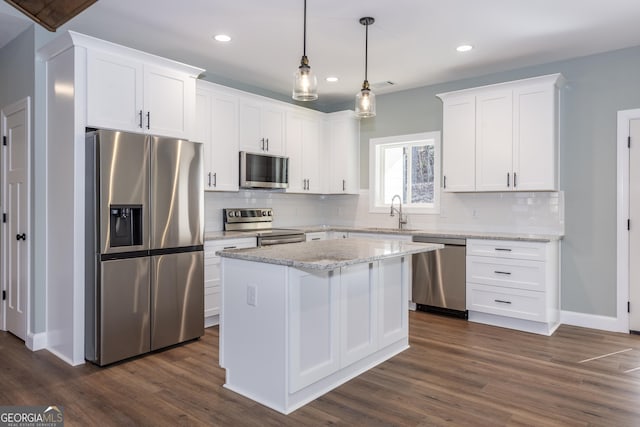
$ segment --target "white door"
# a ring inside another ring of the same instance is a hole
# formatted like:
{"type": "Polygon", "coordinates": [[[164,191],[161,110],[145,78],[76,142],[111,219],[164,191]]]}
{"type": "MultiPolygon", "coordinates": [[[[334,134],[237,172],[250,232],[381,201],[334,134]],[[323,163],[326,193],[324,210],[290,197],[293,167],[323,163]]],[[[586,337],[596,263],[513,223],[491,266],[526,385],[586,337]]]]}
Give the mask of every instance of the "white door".
{"type": "Polygon", "coordinates": [[[631,226],[629,233],[629,290],[630,298],[629,329],[633,331],[640,331],[640,223],[640,119],[634,119],[630,121],[630,135],[632,143],[630,152],[629,177],[629,205],[631,226]]]}
{"type": "Polygon", "coordinates": [[[30,104],[29,97],[2,110],[3,151],[2,156],[3,182],[2,273],[3,289],[6,293],[5,307],[6,313],[6,329],[24,341],[26,337],[28,304],[29,254],[30,231],[29,226],[29,177],[30,104]]]}

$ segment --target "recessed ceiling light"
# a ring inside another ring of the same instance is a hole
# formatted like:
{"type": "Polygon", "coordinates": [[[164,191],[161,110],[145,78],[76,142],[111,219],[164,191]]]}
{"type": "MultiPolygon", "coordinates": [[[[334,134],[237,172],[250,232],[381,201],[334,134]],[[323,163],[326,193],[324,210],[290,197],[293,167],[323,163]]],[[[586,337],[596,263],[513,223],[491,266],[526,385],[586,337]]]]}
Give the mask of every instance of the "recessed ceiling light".
{"type": "Polygon", "coordinates": [[[229,42],[231,39],[231,37],[227,35],[223,34],[217,34],[219,35],[215,35],[214,38],[216,41],[223,42],[229,42]]]}
{"type": "Polygon", "coordinates": [[[337,82],[339,80],[338,77],[332,76],[326,78],[326,81],[332,83],[337,82]]]}
{"type": "Polygon", "coordinates": [[[473,46],[469,45],[461,45],[456,48],[456,50],[459,52],[465,52],[469,51],[473,49],[473,46]]]}

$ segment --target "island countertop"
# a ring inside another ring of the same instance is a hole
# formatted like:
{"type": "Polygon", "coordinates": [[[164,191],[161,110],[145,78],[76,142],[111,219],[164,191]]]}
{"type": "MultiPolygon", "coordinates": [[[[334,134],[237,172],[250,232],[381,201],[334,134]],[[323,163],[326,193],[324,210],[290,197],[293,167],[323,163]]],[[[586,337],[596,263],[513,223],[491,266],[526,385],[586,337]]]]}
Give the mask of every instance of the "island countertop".
{"type": "Polygon", "coordinates": [[[325,240],[243,249],[230,249],[216,252],[221,257],[288,266],[300,269],[333,270],[346,266],[436,250],[442,248],[444,245],[391,240],[383,240],[351,238],[349,239],[325,240]]]}

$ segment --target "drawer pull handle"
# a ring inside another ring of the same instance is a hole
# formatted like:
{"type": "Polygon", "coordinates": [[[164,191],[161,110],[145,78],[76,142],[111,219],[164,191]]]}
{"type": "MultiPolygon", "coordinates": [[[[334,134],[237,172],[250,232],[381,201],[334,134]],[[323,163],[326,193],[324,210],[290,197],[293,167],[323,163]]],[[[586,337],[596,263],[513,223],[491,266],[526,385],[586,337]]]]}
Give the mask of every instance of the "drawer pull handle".
{"type": "Polygon", "coordinates": [[[311,240],[316,241],[321,240],[321,238],[317,237],[316,238],[312,238],[311,240]]]}
{"type": "Polygon", "coordinates": [[[227,247],[222,248],[226,250],[227,249],[235,249],[238,247],[234,246],[225,246],[227,247]]]}
{"type": "Polygon", "coordinates": [[[494,301],[497,303],[507,304],[511,304],[511,302],[509,301],[495,299],[494,301]]]}
{"type": "Polygon", "coordinates": [[[511,272],[499,271],[494,271],[495,274],[506,275],[511,275],[511,272]]]}
{"type": "Polygon", "coordinates": [[[512,251],[512,249],[506,248],[495,248],[495,251],[499,251],[510,252],[512,251]]]}

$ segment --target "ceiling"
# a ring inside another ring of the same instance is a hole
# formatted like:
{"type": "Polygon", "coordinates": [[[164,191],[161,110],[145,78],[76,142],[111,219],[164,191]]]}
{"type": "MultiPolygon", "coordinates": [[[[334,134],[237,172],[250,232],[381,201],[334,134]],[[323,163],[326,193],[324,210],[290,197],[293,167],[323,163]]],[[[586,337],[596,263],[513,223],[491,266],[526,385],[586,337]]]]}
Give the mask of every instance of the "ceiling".
{"type": "MultiPolygon", "coordinates": [[[[364,75],[364,27],[357,21],[364,16],[373,16],[377,21],[369,28],[369,80],[376,93],[385,93],[633,46],[640,46],[640,0],[446,0],[307,0],[308,19],[307,55],[319,81],[318,107],[350,100],[360,88],[364,75]],[[455,48],[461,44],[471,44],[475,48],[469,52],[459,53],[455,48]],[[338,77],[338,83],[328,83],[324,79],[332,74],[338,77]],[[376,83],[394,81],[392,87],[378,88],[376,83]]],[[[205,78],[231,85],[248,85],[285,96],[290,94],[293,75],[302,54],[303,0],[246,0],[242,1],[194,0],[183,2],[172,0],[100,0],[58,30],[69,29],[208,69],[205,78]],[[232,42],[224,44],[211,39],[218,32],[232,36],[232,42]]],[[[28,22],[18,17],[12,7],[3,2],[0,6],[0,46],[24,29],[28,22]]]]}

